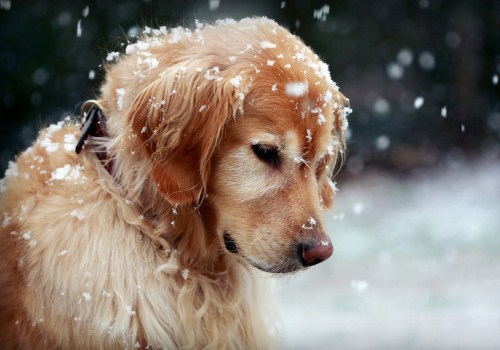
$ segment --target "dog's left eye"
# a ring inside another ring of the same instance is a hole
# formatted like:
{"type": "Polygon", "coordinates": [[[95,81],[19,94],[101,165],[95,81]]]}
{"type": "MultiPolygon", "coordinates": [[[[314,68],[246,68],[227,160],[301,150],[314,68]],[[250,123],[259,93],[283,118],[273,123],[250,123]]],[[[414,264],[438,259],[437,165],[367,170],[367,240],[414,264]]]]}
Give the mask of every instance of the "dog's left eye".
{"type": "Polygon", "coordinates": [[[277,167],[280,163],[280,156],[277,148],[272,146],[259,144],[255,144],[251,146],[254,153],[257,157],[258,158],[265,163],[271,166],[277,167]]]}

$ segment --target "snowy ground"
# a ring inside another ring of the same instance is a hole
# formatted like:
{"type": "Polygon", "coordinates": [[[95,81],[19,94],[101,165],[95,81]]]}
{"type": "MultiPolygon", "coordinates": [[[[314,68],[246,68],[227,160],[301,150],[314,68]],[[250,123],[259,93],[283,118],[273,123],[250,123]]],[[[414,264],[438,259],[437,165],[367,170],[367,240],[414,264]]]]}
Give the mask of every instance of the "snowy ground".
{"type": "Polygon", "coordinates": [[[500,349],[500,161],[484,161],[453,170],[432,171],[412,178],[398,178],[383,174],[371,173],[340,186],[336,210],[328,216],[328,225],[335,249],[333,257],[326,262],[294,276],[279,279],[277,288],[283,331],[291,349],[482,349],[500,349]]]}

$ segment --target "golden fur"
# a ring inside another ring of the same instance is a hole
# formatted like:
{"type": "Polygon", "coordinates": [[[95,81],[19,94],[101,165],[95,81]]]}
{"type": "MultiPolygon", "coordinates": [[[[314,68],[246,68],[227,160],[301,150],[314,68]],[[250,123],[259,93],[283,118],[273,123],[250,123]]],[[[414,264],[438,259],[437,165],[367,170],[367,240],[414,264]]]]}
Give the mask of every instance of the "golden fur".
{"type": "MultiPolygon", "coordinates": [[[[323,230],[322,210],[332,206],[334,193],[330,178],[344,144],[346,102],[331,79],[327,68],[306,45],[270,19],[260,18],[237,21],[226,20],[190,31],[181,28],[150,30],[106,69],[106,79],[98,98],[107,119],[108,138],[94,138],[79,156],[72,150],[81,133],[78,122],[68,119],[41,131],[35,144],[12,161],[0,186],[0,343],[4,349],[151,348],[263,349],[276,346],[266,285],[253,265],[267,272],[292,272],[304,267],[295,249],[300,242],[319,242],[328,247],[331,243],[323,230]],[[112,174],[108,173],[93,151],[104,148],[113,158],[112,174]],[[276,154],[270,161],[259,159],[256,152],[270,150],[276,154]],[[238,252],[229,252],[223,236],[230,237],[238,252]]],[[[332,248],[320,258],[328,258],[332,248]]]]}

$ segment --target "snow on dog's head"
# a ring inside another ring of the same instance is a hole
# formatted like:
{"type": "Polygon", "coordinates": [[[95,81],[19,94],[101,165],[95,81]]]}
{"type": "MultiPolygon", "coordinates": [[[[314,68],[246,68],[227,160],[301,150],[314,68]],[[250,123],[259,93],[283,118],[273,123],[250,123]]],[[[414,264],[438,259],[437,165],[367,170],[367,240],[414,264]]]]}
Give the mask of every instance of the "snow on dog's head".
{"type": "Polygon", "coordinates": [[[199,25],[193,30],[180,28],[152,30],[148,28],[135,44],[130,44],[115,64],[109,67],[108,78],[102,90],[104,101],[115,101],[104,106],[111,128],[122,130],[131,150],[140,150],[147,161],[149,176],[159,194],[173,205],[190,206],[202,204],[200,214],[210,215],[208,230],[212,230],[234,258],[243,259],[262,270],[274,272],[289,272],[321,262],[330,256],[333,249],[322,222],[322,211],[332,206],[334,193],[330,180],[337,162],[343,153],[346,101],[331,78],[327,65],[297,37],[266,17],[238,20],[217,21],[215,25],[199,25]]]}

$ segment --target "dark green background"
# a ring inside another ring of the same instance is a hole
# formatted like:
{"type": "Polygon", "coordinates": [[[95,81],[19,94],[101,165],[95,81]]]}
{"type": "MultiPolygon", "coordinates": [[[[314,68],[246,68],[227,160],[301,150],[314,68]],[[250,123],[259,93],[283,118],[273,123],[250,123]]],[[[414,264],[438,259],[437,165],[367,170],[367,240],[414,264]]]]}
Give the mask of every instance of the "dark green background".
{"type": "Polygon", "coordinates": [[[228,17],[239,18],[257,15],[267,15],[300,36],[329,64],[333,79],[350,100],[354,112],[349,119],[351,134],[349,145],[348,173],[356,175],[368,166],[379,166],[403,172],[444,163],[455,167],[486,152],[498,159],[500,127],[499,85],[493,85],[492,76],[500,73],[500,1],[388,0],[363,1],[359,0],[317,1],[287,0],[282,10],[280,1],[239,1],[221,0],[217,10],[209,11],[209,1],[29,1],[12,0],[10,10],[0,9],[0,168],[1,174],[11,158],[31,143],[40,127],[73,113],[76,104],[97,94],[104,73],[100,67],[108,51],[119,50],[127,40],[134,40],[126,34],[134,27],[169,25],[193,26],[195,18],[205,21],[228,17]],[[399,81],[388,77],[387,66],[397,61],[397,55],[403,49],[410,49],[414,58],[399,81]],[[432,70],[422,69],[418,57],[424,52],[430,52],[436,61],[432,70]],[[327,3],[331,8],[325,22],[315,19],[312,12],[327,3]],[[389,137],[390,145],[386,150],[376,149],[375,140],[382,135],[389,137]],[[386,113],[378,113],[374,107],[382,98],[391,107],[386,113]],[[424,104],[419,110],[412,107],[416,96],[424,97],[424,104]],[[77,22],[81,19],[82,37],[76,37],[77,22]],[[447,105],[448,118],[442,118],[439,111],[447,105]],[[90,12],[87,18],[83,18],[82,11],[88,4],[90,12]],[[96,79],[88,79],[89,70],[96,70],[96,79]]]}

